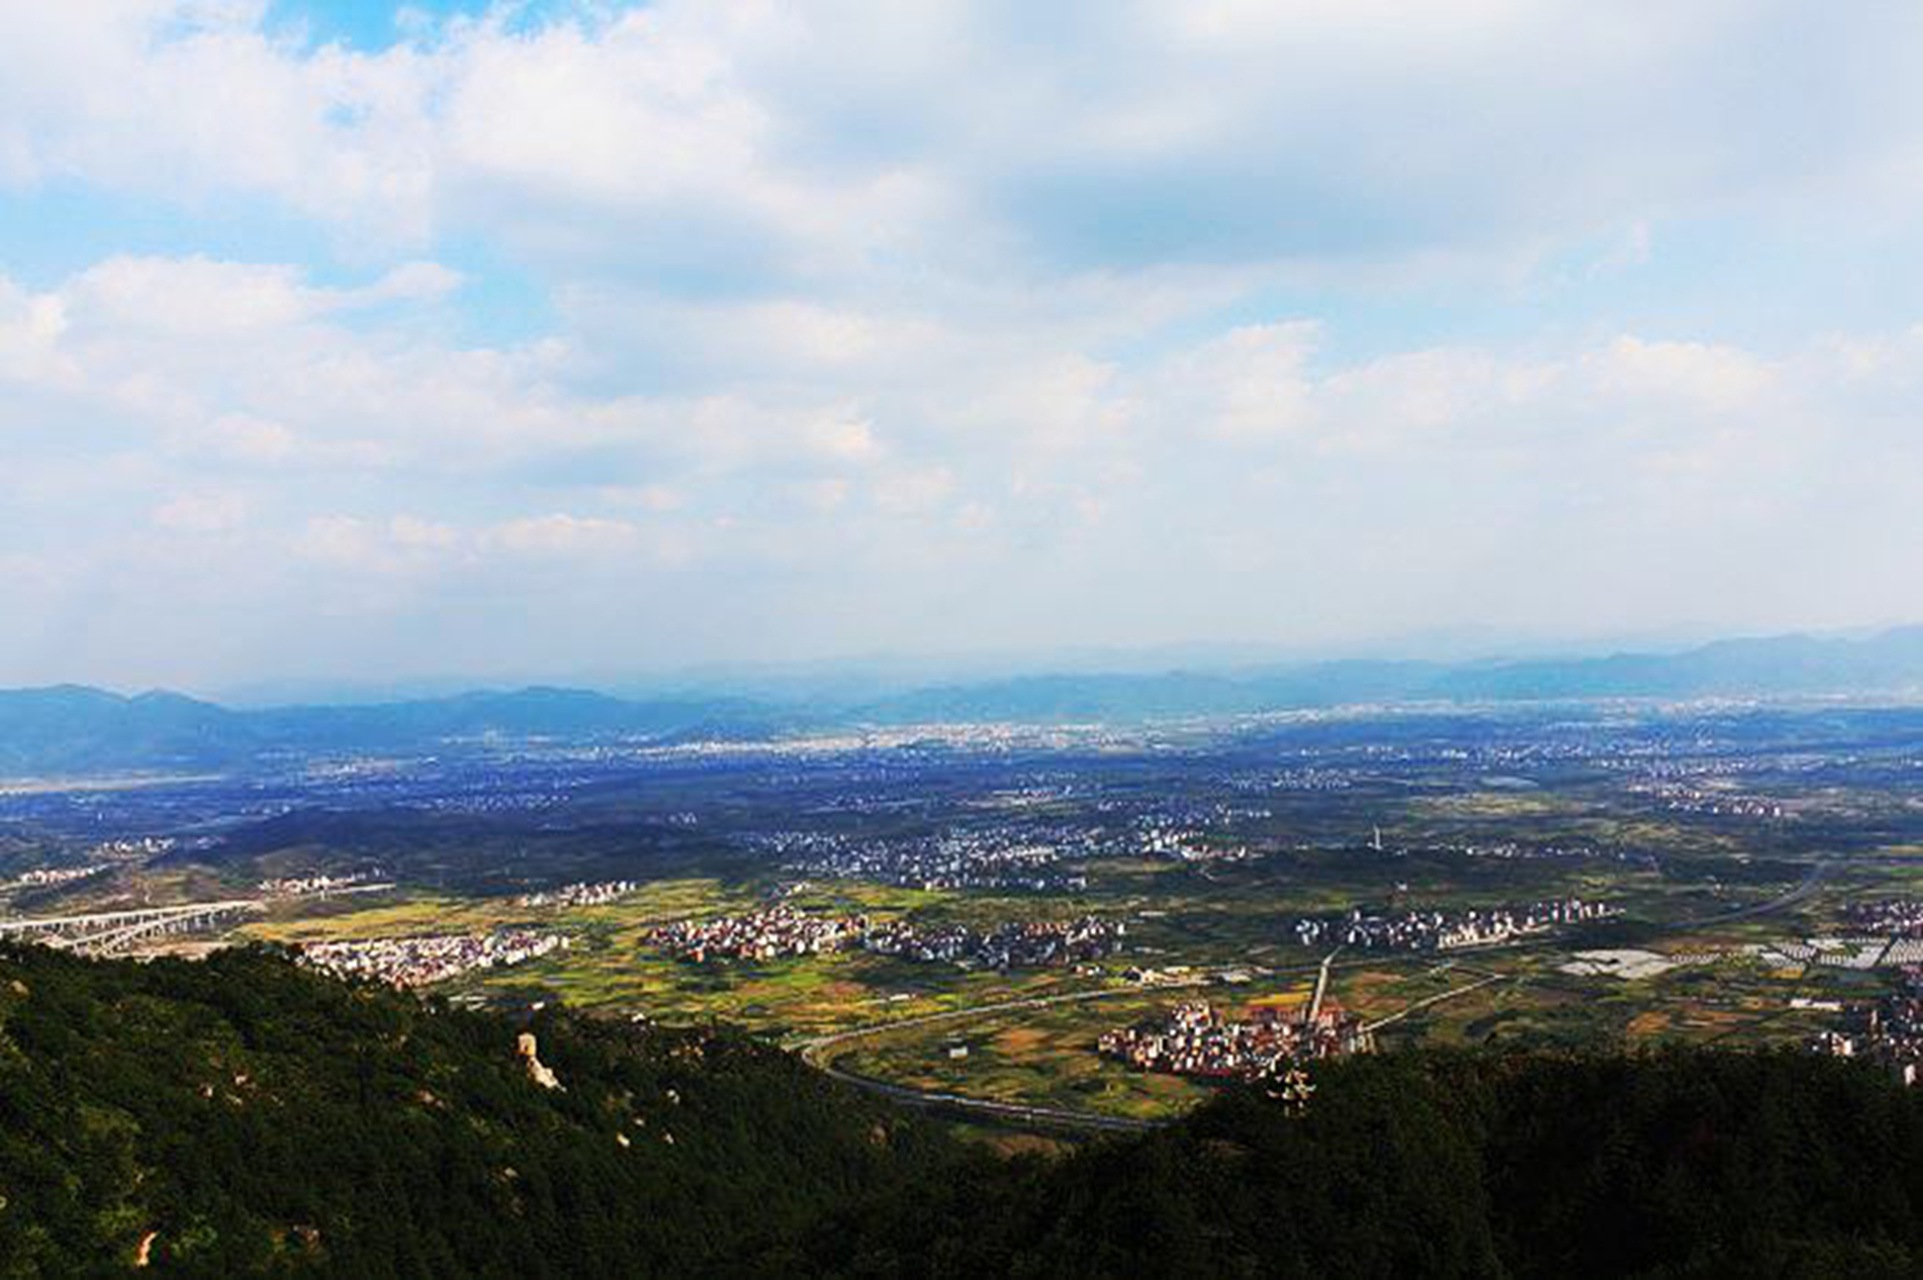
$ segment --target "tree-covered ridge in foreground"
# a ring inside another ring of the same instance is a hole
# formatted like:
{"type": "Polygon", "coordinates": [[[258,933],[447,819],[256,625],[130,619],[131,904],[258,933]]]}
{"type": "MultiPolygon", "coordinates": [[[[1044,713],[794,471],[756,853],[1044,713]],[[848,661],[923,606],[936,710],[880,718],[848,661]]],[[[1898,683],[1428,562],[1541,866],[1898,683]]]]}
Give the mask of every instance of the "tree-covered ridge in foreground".
{"type": "Polygon", "coordinates": [[[793,1235],[828,1206],[914,1175],[929,1150],[918,1126],[832,1083],[780,1051],[731,1033],[657,1032],[563,1017],[536,1020],[539,1054],[563,1088],[540,1088],[515,1053],[519,1026],[497,1016],[438,1008],[396,991],[324,979],[258,949],[223,952],[206,961],[90,962],[35,948],[0,952],[0,1274],[62,1276],[125,1269],[149,1233],[153,1269],[216,1276],[316,1268],[339,1276],[687,1274],[759,1241],[793,1235]]]}
{"type": "Polygon", "coordinates": [[[1313,1100],[1300,1118],[1250,1092],[1227,1095],[1166,1130],[1130,1144],[1097,1148],[1052,1168],[1028,1167],[1020,1177],[979,1165],[937,1189],[903,1188],[881,1212],[867,1206],[819,1230],[799,1270],[889,1275],[1129,1276],[1913,1277],[1923,1273],[1923,1102],[1870,1069],[1812,1056],[1681,1050],[1648,1055],[1586,1057],[1434,1052],[1346,1060],[1322,1070],[1313,1100]]]}
{"type": "Polygon", "coordinates": [[[1328,1064],[1302,1116],[1254,1093],[1228,1093],[1183,1122],[1143,1139],[1094,1145],[1065,1160],[1009,1160],[952,1145],[767,1047],[731,1034],[652,1031],[549,1014],[536,1022],[541,1057],[566,1087],[543,1089],[515,1056],[516,1023],[317,977],[266,951],[230,951],[202,964],[90,962],[30,948],[0,953],[0,1273],[54,1276],[119,1273],[141,1253],[159,1273],[393,1275],[1321,1276],[1912,1276],[1923,1272],[1923,1101],[1866,1068],[1816,1057],[1677,1051],[1635,1057],[1420,1053],[1328,1064]]]}

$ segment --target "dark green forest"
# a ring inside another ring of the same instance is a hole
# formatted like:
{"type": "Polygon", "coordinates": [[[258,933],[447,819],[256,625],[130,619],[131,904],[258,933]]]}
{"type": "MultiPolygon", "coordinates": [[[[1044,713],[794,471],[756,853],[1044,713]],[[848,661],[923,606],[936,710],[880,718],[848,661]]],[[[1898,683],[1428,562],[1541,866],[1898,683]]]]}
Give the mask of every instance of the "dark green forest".
{"type": "Polygon", "coordinates": [[[826,1207],[922,1174],[941,1145],[921,1139],[920,1128],[844,1091],[781,1052],[732,1033],[663,1032],[557,1016],[535,1019],[540,1056],[565,1086],[553,1093],[534,1085],[514,1052],[519,1023],[320,978],[267,951],[230,950],[205,961],[91,962],[30,948],[0,954],[0,1273],[63,1276],[124,1270],[150,1231],[153,1268],[198,1276],[312,1270],[347,1276],[685,1274],[763,1239],[793,1235],[826,1207]]]}
{"type": "Polygon", "coordinates": [[[205,961],[97,962],[27,947],[0,951],[0,1274],[48,1277],[123,1273],[145,1251],[150,1271],[184,1275],[515,1276],[1911,1276],[1923,1274],[1923,1102],[1869,1068],[1809,1056],[1673,1050],[1635,1056],[1436,1052],[1357,1059],[1318,1068],[1314,1098],[1299,1116],[1253,1091],[1228,1091],[1181,1123],[1141,1139],[1101,1141],[1064,1158],[1006,1159],[826,1080],[781,1051],[725,1029],[663,1030],[545,1011],[528,1024],[564,1089],[539,1088],[514,1053],[522,1022],[311,975],[269,950],[234,950],[205,961]]]}

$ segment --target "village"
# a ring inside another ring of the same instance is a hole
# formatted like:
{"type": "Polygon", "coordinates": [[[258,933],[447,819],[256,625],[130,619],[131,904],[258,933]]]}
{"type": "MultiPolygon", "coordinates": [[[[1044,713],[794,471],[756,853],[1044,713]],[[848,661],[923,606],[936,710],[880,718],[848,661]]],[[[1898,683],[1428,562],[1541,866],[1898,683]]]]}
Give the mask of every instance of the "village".
{"type": "Polygon", "coordinates": [[[681,921],[649,932],[644,942],[686,962],[698,964],[716,960],[763,960],[856,948],[919,963],[944,962],[967,968],[1001,969],[1045,967],[1092,961],[1120,950],[1126,926],[1121,922],[1088,916],[1069,921],[1008,921],[982,931],[958,925],[923,927],[904,920],[876,923],[865,916],[819,916],[780,904],[747,914],[700,921],[681,921]]]}
{"type": "Polygon", "coordinates": [[[985,933],[958,926],[924,929],[901,920],[872,928],[863,935],[862,944],[865,950],[920,962],[950,962],[962,967],[994,969],[1039,968],[1098,960],[1121,949],[1126,927],[1122,922],[1086,916],[1070,922],[1043,921],[1005,923],[985,933]]]}
{"type": "Polygon", "coordinates": [[[1898,989],[1874,1003],[1854,1006],[1846,1010],[1841,1028],[1820,1032],[1812,1042],[1811,1048],[1822,1054],[1870,1061],[1890,1071],[1904,1085],[1915,1085],[1923,1071],[1923,965],[1908,965],[1901,970],[1898,989]]]}
{"type": "Polygon", "coordinates": [[[757,846],[787,857],[786,870],[827,879],[855,879],[927,890],[1011,890],[1042,893],[1085,889],[1087,877],[1063,872],[1058,865],[1066,859],[1091,856],[1100,850],[1082,830],[1036,830],[1023,826],[998,826],[985,829],[954,829],[940,835],[909,839],[853,841],[838,836],[787,832],[757,838],[757,846]]]}
{"type": "Polygon", "coordinates": [[[1257,1007],[1245,1020],[1230,1019],[1205,1000],[1179,1003],[1165,1018],[1107,1032],[1098,1041],[1099,1052],[1140,1070],[1204,1078],[1249,1080],[1263,1078],[1290,1063],[1373,1051],[1373,1035],[1358,1016],[1325,1002],[1318,1008],[1288,1010],[1271,1006],[1257,1007]]]}
{"type": "Polygon", "coordinates": [[[1923,939],[1923,900],[1911,898],[1891,898],[1845,904],[1842,913],[1843,919],[1852,929],[1863,933],[1923,939]]]}
{"type": "Polygon", "coordinates": [[[256,887],[261,893],[277,897],[299,897],[326,894],[369,885],[380,877],[380,871],[369,870],[332,875],[323,873],[299,877],[277,877],[260,880],[256,887]]]}
{"type": "Polygon", "coordinates": [[[643,943],[688,963],[699,964],[714,960],[761,960],[817,954],[853,945],[868,925],[866,916],[813,916],[782,903],[747,914],[703,920],[682,920],[647,932],[643,943]]]}
{"type": "Polygon", "coordinates": [[[608,905],[636,892],[639,886],[629,879],[597,883],[576,882],[551,890],[533,892],[519,896],[516,900],[517,906],[536,907],[552,906],[565,908],[608,905]]]}
{"type": "Polygon", "coordinates": [[[70,868],[40,868],[27,871],[16,877],[0,882],[0,893],[71,885],[112,870],[111,864],[102,863],[70,868]]]}
{"type": "Polygon", "coordinates": [[[1359,907],[1339,916],[1306,916],[1295,921],[1290,930],[1303,946],[1336,946],[1392,950],[1438,950],[1494,944],[1562,926],[1605,919],[1615,913],[1608,904],[1571,897],[1518,906],[1505,906],[1457,911],[1407,911],[1393,915],[1369,914],[1359,907]]]}
{"type": "Polygon", "coordinates": [[[301,963],[336,976],[371,979],[384,984],[402,987],[418,987],[440,982],[473,970],[511,966],[541,957],[568,946],[567,939],[559,934],[507,928],[484,935],[442,935],[313,943],[301,949],[301,963]]]}

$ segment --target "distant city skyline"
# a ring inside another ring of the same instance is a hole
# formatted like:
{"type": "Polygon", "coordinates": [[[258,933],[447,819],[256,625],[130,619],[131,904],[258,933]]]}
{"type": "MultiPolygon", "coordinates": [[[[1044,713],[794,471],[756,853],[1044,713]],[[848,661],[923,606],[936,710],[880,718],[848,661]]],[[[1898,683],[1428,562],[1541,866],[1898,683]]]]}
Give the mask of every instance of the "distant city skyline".
{"type": "Polygon", "coordinates": [[[1923,619],[1914,549],[1923,545],[1923,80],[1923,7],[1870,4],[1585,5],[1572,0],[959,4],[70,0],[0,13],[0,688],[64,681],[219,693],[256,686],[534,678],[595,683],[688,670],[891,659],[986,664],[1025,655],[1242,647],[1291,656],[1503,652],[1885,626],[1923,619]]]}

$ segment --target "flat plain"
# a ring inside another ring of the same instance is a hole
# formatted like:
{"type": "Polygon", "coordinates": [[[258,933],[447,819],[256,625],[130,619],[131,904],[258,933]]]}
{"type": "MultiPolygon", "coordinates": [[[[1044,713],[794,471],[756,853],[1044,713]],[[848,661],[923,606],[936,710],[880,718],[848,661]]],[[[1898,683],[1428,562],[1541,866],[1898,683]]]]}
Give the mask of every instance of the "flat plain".
{"type": "MultiPolygon", "coordinates": [[[[523,962],[473,968],[429,985],[430,995],[519,1009],[558,1001],[602,1016],[669,1023],[741,1024],[851,1075],[935,1093],[1138,1118],[1172,1115],[1209,1091],[1209,1082],[1134,1070],[1096,1052],[1102,1033],[1205,999],[1231,1019],[1307,1006],[1317,966],[1330,960],[1329,1003],[1371,1026],[1379,1052],[1421,1045],[1621,1046],[1668,1042],[1802,1045],[1900,980],[1897,964],[1837,964],[1808,943],[1849,933],[1851,905],[1923,895],[1923,712],[1614,704],[1479,710],[1390,709],[1129,729],[1032,732],[958,725],[831,744],[778,740],[723,752],[634,748],[552,760],[525,746],[509,757],[397,762],[278,781],[268,807],[258,780],[154,779],[139,787],[0,790],[0,820],[42,836],[9,844],[7,870],[104,862],[104,872],[65,886],[15,889],[14,914],[58,914],[255,894],[263,908],[224,937],[290,947],[523,931],[564,943],[523,962]],[[680,922],[751,921],[776,907],[807,917],[970,936],[1085,919],[1120,927],[1118,943],[1098,955],[1036,963],[910,958],[843,944],[810,954],[689,959],[657,933],[680,922]],[[1467,921],[1571,901],[1602,905],[1603,917],[1513,930],[1466,945],[1329,941],[1347,920],[1467,921]],[[323,875],[358,882],[355,892],[286,886],[323,875]],[[519,803],[475,805],[480,775],[519,803]]],[[[151,939],[155,951],[205,944],[192,935],[151,939]]]]}

